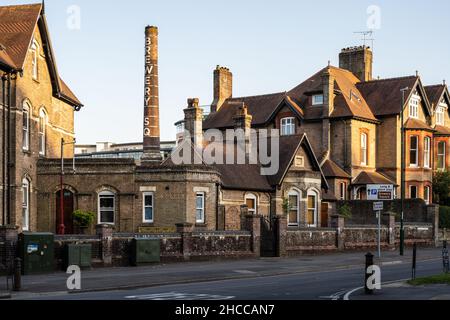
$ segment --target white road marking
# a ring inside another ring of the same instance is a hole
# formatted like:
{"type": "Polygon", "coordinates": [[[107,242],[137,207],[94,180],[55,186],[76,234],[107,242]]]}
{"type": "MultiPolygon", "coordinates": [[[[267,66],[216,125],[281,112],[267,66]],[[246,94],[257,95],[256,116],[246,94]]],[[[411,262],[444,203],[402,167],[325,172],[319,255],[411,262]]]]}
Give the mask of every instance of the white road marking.
{"type": "Polygon", "coordinates": [[[230,300],[236,297],[232,296],[222,296],[218,295],[200,294],[179,293],[175,292],[169,292],[167,293],[163,293],[143,295],[127,296],[126,295],[125,299],[134,300],[152,300],[156,301],[167,300],[171,301],[172,300],[183,300],[187,301],[198,300],[207,300],[211,301],[220,300],[230,300]]]}

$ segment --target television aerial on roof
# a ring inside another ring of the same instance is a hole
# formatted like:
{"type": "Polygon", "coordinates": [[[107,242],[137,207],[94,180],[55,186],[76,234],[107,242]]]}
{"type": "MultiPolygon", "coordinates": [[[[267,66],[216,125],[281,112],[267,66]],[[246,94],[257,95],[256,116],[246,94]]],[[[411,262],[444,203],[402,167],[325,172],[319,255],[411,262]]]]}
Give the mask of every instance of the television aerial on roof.
{"type": "Polygon", "coordinates": [[[369,30],[367,31],[363,31],[355,32],[353,33],[361,35],[361,40],[363,41],[363,45],[366,46],[367,41],[371,41],[371,46],[372,50],[373,50],[375,38],[373,36],[374,31],[373,30],[369,30]]]}

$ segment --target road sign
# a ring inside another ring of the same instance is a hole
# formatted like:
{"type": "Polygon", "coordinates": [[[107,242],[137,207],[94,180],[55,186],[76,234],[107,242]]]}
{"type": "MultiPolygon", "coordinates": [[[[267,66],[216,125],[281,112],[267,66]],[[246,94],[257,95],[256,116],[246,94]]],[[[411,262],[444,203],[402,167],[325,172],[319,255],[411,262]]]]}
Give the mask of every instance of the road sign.
{"type": "Polygon", "coordinates": [[[368,194],[368,200],[382,200],[384,201],[389,200],[393,200],[394,198],[394,185],[369,185],[367,186],[368,194]]]}
{"type": "Polygon", "coordinates": [[[373,205],[373,210],[377,212],[382,211],[383,211],[384,207],[384,203],[382,202],[375,202],[373,205]]]}

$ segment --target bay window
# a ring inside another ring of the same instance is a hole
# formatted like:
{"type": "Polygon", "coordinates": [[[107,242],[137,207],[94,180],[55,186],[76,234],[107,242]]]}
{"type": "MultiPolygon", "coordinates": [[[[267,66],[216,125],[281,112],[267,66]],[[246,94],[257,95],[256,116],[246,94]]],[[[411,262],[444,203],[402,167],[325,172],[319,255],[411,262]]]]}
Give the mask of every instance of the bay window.
{"type": "Polygon", "coordinates": [[[431,158],[431,151],[430,153],[431,147],[431,140],[429,137],[425,137],[424,142],[424,168],[430,168],[431,158]]]}
{"type": "Polygon", "coordinates": [[[411,136],[410,139],[410,167],[418,167],[418,137],[416,136],[411,136]]]}
{"type": "Polygon", "coordinates": [[[446,143],[443,141],[442,141],[438,143],[437,154],[437,169],[440,170],[445,170],[446,168],[446,143]]]}

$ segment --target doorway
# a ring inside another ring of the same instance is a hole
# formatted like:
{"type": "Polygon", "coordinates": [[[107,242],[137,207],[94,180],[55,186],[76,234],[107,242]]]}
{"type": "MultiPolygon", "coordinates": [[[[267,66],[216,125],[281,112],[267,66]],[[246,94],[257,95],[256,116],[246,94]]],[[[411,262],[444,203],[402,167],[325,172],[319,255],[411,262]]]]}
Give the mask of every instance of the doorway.
{"type": "MultiPolygon", "coordinates": [[[[73,221],[72,214],[74,211],[74,194],[69,190],[63,190],[64,196],[64,206],[63,210],[64,216],[65,234],[73,234],[73,221]]],[[[60,203],[61,191],[56,192],[56,219],[55,232],[58,233],[58,228],[61,223],[61,209],[60,203]]]]}

